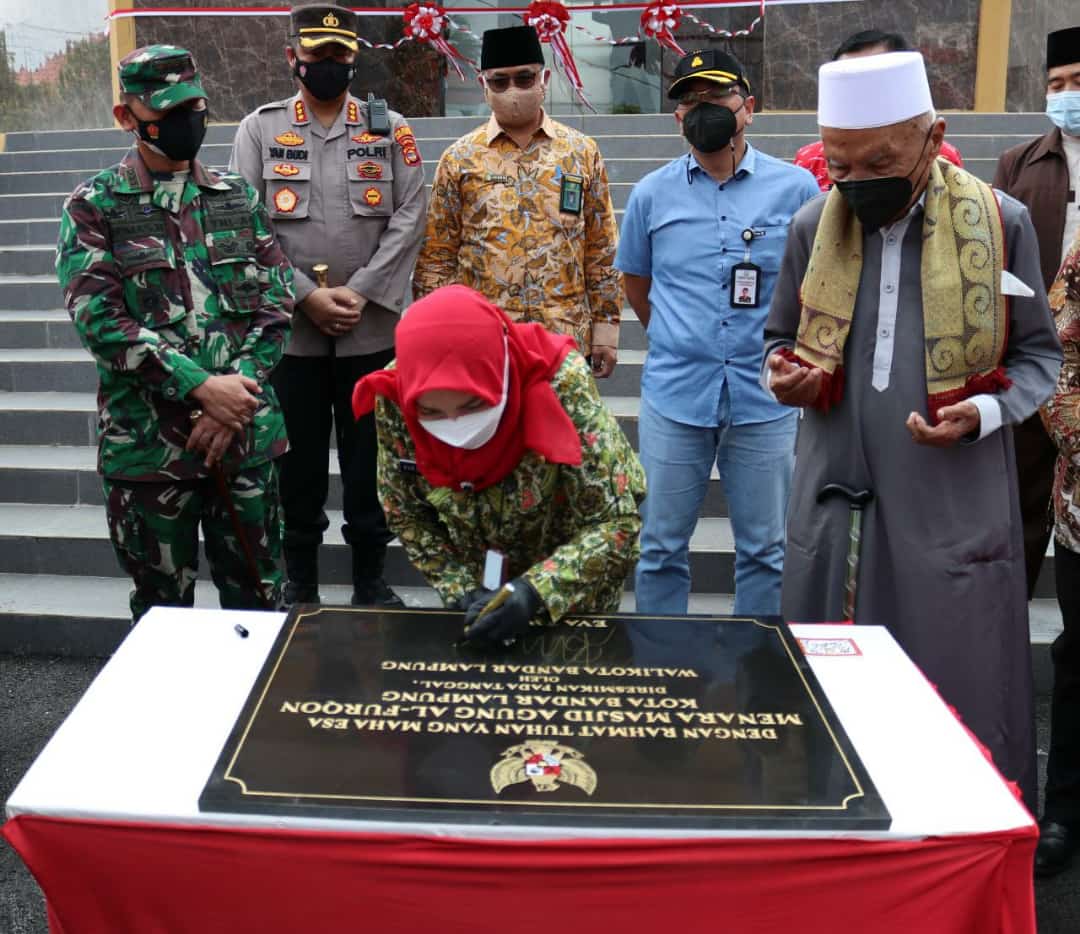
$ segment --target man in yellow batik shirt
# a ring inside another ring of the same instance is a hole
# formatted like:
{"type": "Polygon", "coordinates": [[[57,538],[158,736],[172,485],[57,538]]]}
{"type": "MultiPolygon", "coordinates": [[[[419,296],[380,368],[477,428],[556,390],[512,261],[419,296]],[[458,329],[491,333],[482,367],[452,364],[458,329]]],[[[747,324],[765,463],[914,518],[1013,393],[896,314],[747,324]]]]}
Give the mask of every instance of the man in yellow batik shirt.
{"type": "Polygon", "coordinates": [[[493,114],[487,124],[455,141],[440,159],[432,189],[425,238],[413,277],[416,299],[447,284],[460,283],[478,290],[517,321],[541,323],[553,332],[572,335],[600,378],[610,376],[616,363],[622,291],[620,274],[613,265],[617,243],[617,231],[604,163],[594,140],[551,119],[542,108],[550,76],[536,32],[530,25],[485,31],[483,35],[480,79],[493,114]]]}

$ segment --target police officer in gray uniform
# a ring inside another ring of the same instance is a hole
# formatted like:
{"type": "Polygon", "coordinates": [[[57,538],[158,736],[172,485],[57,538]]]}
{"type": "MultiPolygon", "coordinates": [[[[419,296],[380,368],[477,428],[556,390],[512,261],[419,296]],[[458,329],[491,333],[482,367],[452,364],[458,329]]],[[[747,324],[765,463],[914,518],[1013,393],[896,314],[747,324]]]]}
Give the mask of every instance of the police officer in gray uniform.
{"type": "Polygon", "coordinates": [[[300,86],[294,97],[264,105],[244,119],[237,131],[230,166],[262,194],[282,247],[295,268],[296,307],[291,340],[272,380],[283,407],[291,449],[281,460],[281,496],[285,519],[286,603],[318,602],[318,549],[330,521],[325,514],[331,423],[335,428],[344,495],[343,536],[352,549],[354,605],[403,606],[382,577],[386,550],[390,537],[376,491],[376,434],[372,415],[354,423],[350,399],[357,379],[386,365],[393,357],[394,327],[408,300],[410,274],[423,237],[426,202],[423,171],[415,138],[403,118],[379,101],[361,101],[349,93],[358,47],[356,14],[339,6],[295,4],[285,57],[300,86]]]}

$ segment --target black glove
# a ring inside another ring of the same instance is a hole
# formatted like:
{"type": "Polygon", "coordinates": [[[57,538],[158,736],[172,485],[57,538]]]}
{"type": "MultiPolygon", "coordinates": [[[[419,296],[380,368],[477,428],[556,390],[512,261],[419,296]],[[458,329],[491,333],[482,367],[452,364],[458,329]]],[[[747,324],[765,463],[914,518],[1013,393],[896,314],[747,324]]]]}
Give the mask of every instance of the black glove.
{"type": "Polygon", "coordinates": [[[498,591],[481,587],[468,591],[461,600],[461,607],[465,612],[465,627],[467,628],[474,623],[482,610],[498,591]]]}
{"type": "MultiPolygon", "coordinates": [[[[509,586],[513,585],[513,592],[500,606],[484,615],[466,628],[465,637],[472,645],[498,645],[505,644],[528,630],[530,622],[545,608],[543,602],[531,584],[522,576],[511,581],[509,586]]],[[[480,607],[477,611],[477,615],[484,608],[480,607]]]]}

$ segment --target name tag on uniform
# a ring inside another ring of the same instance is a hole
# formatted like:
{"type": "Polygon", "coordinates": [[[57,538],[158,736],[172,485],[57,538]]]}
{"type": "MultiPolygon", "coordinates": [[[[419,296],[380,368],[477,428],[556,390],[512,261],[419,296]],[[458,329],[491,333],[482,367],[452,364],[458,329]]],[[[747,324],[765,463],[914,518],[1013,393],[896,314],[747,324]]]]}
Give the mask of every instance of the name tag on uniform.
{"type": "Polygon", "coordinates": [[[561,178],[559,212],[580,215],[582,210],[583,199],[584,177],[579,175],[563,174],[561,178]]]}
{"type": "Polygon", "coordinates": [[[398,464],[398,469],[399,473],[415,475],[419,473],[416,461],[404,459],[399,459],[398,464]]]}

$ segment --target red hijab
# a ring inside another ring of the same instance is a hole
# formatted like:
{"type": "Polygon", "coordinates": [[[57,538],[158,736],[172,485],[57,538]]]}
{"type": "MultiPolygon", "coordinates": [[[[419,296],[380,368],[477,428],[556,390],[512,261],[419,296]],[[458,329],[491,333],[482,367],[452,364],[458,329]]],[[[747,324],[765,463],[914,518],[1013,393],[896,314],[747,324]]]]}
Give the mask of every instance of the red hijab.
{"type": "Polygon", "coordinates": [[[451,285],[436,290],[410,307],[395,332],[396,369],[373,372],[356,383],[351,401],[356,418],[373,410],[376,396],[386,397],[401,410],[414,445],[418,471],[434,486],[483,489],[501,481],[514,470],[528,448],[549,462],[579,466],[583,458],[578,431],[549,383],[574,345],[572,337],[553,335],[537,324],[514,324],[507,315],[477,292],[462,285],[451,285]],[[507,403],[494,437],[476,450],[458,449],[437,439],[423,428],[417,415],[417,400],[431,390],[459,391],[478,396],[494,407],[502,400],[506,348],[509,354],[507,403]]]}

